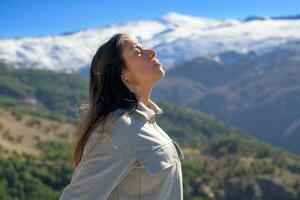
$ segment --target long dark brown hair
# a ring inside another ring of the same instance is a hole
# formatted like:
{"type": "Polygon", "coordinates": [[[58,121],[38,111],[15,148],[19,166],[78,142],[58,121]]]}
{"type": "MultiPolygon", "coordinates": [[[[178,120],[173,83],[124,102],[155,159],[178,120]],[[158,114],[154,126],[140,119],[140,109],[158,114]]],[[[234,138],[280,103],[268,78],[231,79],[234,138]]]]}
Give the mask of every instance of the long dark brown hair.
{"type": "Polygon", "coordinates": [[[94,56],[91,63],[90,72],[89,93],[87,110],[79,124],[77,138],[73,146],[72,167],[73,165],[73,171],[82,159],[85,144],[87,143],[89,137],[97,125],[101,122],[104,124],[106,118],[109,113],[120,108],[132,110],[137,107],[137,98],[133,92],[131,92],[121,80],[121,73],[124,68],[126,68],[126,63],[122,55],[126,40],[130,39],[129,35],[122,33],[118,33],[114,35],[106,42],[99,47],[94,56]]]}

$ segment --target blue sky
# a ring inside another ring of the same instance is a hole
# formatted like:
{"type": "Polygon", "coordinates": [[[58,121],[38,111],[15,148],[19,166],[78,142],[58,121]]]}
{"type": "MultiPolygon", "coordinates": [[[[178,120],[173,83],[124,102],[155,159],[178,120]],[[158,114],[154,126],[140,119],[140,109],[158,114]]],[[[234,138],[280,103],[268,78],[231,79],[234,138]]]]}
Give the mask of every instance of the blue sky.
{"type": "Polygon", "coordinates": [[[157,18],[169,12],[175,12],[195,16],[212,18],[216,19],[229,18],[243,19],[248,16],[256,15],[265,16],[276,16],[300,14],[300,0],[190,0],[186,1],[180,0],[144,1],[130,0],[39,0],[0,0],[0,39],[41,36],[46,35],[56,35],[66,32],[70,32],[82,29],[100,27],[135,20],[157,18]]]}

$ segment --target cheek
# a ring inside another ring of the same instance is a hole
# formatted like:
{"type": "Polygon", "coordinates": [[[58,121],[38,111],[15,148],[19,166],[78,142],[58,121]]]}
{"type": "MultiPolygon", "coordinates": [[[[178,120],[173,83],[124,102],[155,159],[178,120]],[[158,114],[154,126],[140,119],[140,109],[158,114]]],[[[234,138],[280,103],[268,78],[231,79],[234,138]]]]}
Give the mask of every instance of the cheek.
{"type": "Polygon", "coordinates": [[[136,80],[141,81],[145,81],[151,79],[152,79],[153,74],[152,71],[151,66],[139,65],[141,66],[136,66],[134,69],[134,76],[136,80]]]}
{"type": "Polygon", "coordinates": [[[144,80],[148,78],[147,77],[150,75],[150,71],[149,68],[148,68],[144,66],[137,66],[134,72],[135,73],[135,77],[136,76],[140,79],[144,80]]]}
{"type": "Polygon", "coordinates": [[[145,73],[148,73],[152,71],[152,66],[148,64],[150,63],[148,62],[147,62],[141,59],[137,60],[132,60],[131,64],[132,68],[133,71],[140,75],[144,75],[145,77],[145,73]]]}

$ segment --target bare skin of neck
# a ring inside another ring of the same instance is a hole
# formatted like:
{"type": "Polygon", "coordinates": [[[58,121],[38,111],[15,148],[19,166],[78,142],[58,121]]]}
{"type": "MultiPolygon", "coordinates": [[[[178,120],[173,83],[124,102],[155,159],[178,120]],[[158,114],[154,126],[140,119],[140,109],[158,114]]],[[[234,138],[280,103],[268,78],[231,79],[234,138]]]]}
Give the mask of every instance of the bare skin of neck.
{"type": "Polygon", "coordinates": [[[130,91],[131,91],[137,96],[138,100],[142,102],[142,103],[148,107],[151,94],[152,88],[153,88],[153,84],[149,84],[139,85],[129,84],[127,83],[126,85],[130,91]]]}

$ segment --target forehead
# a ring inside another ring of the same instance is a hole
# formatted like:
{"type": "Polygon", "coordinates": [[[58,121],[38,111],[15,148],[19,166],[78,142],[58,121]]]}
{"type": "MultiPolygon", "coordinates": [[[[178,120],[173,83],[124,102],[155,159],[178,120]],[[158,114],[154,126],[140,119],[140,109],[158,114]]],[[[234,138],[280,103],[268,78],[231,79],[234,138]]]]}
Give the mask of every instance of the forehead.
{"type": "Polygon", "coordinates": [[[137,42],[130,38],[126,38],[124,41],[123,46],[124,49],[129,49],[130,50],[133,46],[139,44],[137,42]]]}
{"type": "Polygon", "coordinates": [[[123,43],[123,53],[125,54],[129,54],[134,46],[136,45],[140,45],[132,39],[130,38],[126,38],[123,43]]]}

